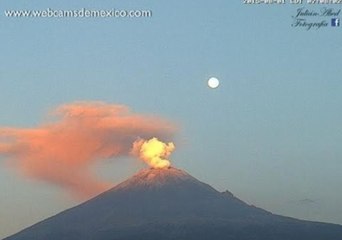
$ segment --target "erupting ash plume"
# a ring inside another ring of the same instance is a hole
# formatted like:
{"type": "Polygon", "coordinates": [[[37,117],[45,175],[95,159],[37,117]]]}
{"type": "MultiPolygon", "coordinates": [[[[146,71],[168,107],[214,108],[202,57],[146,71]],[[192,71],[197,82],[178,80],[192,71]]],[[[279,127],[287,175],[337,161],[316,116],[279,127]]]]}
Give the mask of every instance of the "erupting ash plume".
{"type": "Polygon", "coordinates": [[[160,142],[155,138],[166,139],[171,138],[176,129],[172,124],[162,119],[132,113],[126,106],[110,104],[99,102],[78,102],[60,106],[53,112],[57,118],[52,122],[41,125],[35,128],[26,129],[12,128],[0,128],[0,154],[9,156],[10,163],[27,176],[60,185],[80,197],[87,197],[92,196],[108,188],[108,184],[96,178],[90,171],[90,165],[94,162],[119,156],[129,156],[139,145],[139,154],[134,154],[150,165],[155,167],[168,166],[169,162],[165,159],[174,148],[172,144],[167,145],[160,142]],[[137,139],[152,139],[144,143],[137,139]]]}
{"type": "Polygon", "coordinates": [[[174,144],[171,142],[166,144],[166,143],[160,141],[156,138],[153,138],[147,141],[141,139],[134,142],[132,152],[132,154],[138,157],[144,161],[153,168],[157,168],[159,169],[166,168],[170,167],[170,162],[167,158],[175,148],[174,144]]]}

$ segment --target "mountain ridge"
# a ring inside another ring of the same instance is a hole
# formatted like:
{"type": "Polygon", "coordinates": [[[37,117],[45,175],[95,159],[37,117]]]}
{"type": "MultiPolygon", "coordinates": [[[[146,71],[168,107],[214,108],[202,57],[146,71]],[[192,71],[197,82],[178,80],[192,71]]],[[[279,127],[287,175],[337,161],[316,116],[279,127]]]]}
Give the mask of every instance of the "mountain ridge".
{"type": "Polygon", "coordinates": [[[225,239],[229,238],[233,240],[265,240],[269,239],[286,240],[320,239],[331,240],[342,239],[342,226],[338,225],[315,222],[305,221],[273,214],[265,210],[248,204],[237,198],[231,193],[221,193],[209,185],[198,180],[182,170],[171,167],[167,169],[144,169],[125,181],[111,189],[77,206],[62,212],[5,239],[6,240],[47,240],[113,240],[118,239],[123,240],[144,239],[182,239],[186,240],[199,239],[225,239]]]}

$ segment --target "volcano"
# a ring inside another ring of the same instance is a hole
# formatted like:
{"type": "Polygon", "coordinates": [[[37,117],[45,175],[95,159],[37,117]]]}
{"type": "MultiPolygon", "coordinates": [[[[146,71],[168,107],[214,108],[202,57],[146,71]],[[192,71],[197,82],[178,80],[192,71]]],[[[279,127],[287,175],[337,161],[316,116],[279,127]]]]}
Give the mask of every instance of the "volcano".
{"type": "Polygon", "coordinates": [[[228,191],[224,192],[219,192],[210,186],[194,178],[184,171],[174,168],[166,169],[149,169],[143,170],[124,182],[92,199],[45,220],[5,239],[8,240],[158,240],[227,240],[335,240],[342,239],[342,225],[306,221],[280,216],[248,204],[240,200],[228,191]]]}

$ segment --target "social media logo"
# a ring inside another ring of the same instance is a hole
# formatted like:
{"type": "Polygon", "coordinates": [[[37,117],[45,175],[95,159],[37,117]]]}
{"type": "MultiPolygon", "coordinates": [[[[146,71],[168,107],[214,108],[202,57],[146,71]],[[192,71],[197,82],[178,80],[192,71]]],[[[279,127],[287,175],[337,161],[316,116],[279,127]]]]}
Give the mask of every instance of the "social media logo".
{"type": "Polygon", "coordinates": [[[338,18],[332,18],[331,21],[331,26],[334,27],[339,27],[340,25],[340,19],[338,18]]]}

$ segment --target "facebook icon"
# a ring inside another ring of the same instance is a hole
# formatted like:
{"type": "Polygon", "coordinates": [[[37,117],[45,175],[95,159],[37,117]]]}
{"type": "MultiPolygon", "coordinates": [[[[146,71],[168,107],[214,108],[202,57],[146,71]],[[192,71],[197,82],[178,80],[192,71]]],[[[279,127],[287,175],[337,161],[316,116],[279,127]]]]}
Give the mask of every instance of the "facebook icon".
{"type": "Polygon", "coordinates": [[[334,27],[339,27],[340,25],[340,19],[338,18],[332,18],[331,21],[331,26],[334,27]]]}

